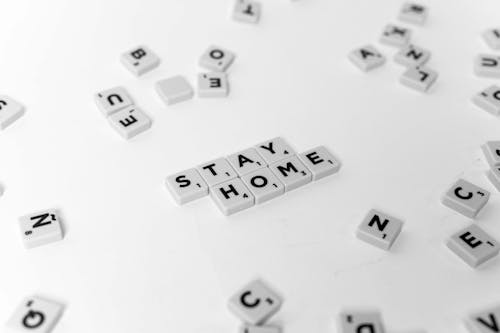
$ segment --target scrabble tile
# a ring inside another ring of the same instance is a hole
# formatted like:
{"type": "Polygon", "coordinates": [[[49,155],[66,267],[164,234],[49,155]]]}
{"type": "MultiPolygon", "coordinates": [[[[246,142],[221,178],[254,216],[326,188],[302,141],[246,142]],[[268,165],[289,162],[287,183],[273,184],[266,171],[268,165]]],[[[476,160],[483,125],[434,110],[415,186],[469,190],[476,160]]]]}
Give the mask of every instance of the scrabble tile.
{"type": "Polygon", "coordinates": [[[500,116],[500,88],[496,85],[491,85],[486,89],[477,94],[473,97],[472,102],[477,106],[483,110],[488,112],[496,116],[500,116]]]}
{"type": "Polygon", "coordinates": [[[500,332],[500,306],[495,306],[485,310],[471,314],[466,318],[465,323],[470,333],[489,333],[500,332]]]}
{"type": "Polygon", "coordinates": [[[500,191],[500,166],[494,166],[490,168],[486,173],[487,178],[489,179],[491,183],[497,190],[498,191],[500,191]]]}
{"type": "Polygon", "coordinates": [[[233,10],[233,16],[232,14],[234,20],[246,23],[258,23],[261,15],[261,6],[260,2],[247,0],[236,0],[233,10]]]}
{"type": "Polygon", "coordinates": [[[493,28],[485,31],[484,31],[482,35],[485,41],[489,46],[491,48],[495,50],[500,50],[500,28],[493,28]]]}
{"type": "Polygon", "coordinates": [[[500,141],[489,141],[484,144],[481,147],[482,150],[486,160],[488,163],[490,167],[500,166],[500,141]]]}
{"type": "Polygon", "coordinates": [[[408,67],[416,67],[420,66],[424,64],[430,59],[431,53],[427,50],[412,44],[410,44],[401,48],[395,56],[394,58],[395,62],[408,67]]]}
{"type": "Polygon", "coordinates": [[[235,54],[232,52],[221,48],[216,46],[210,46],[201,57],[199,63],[200,66],[212,71],[225,72],[228,68],[233,62],[235,58],[235,54]]]}
{"type": "Polygon", "coordinates": [[[481,209],[485,206],[488,201],[490,194],[489,192],[469,182],[459,178],[445,194],[442,199],[442,203],[446,206],[470,218],[475,218],[481,209]]]}
{"type": "Polygon", "coordinates": [[[14,122],[22,116],[24,115],[24,108],[21,104],[10,97],[4,95],[0,95],[0,129],[3,130],[14,122]]]}
{"type": "Polygon", "coordinates": [[[198,75],[198,93],[199,97],[208,98],[215,97],[213,98],[222,97],[226,97],[229,92],[229,86],[227,76],[224,72],[212,72],[210,73],[203,73],[198,75]]]}
{"type": "Polygon", "coordinates": [[[488,54],[482,54],[475,57],[474,68],[475,73],[479,76],[485,77],[500,78],[500,56],[488,54]]]}
{"type": "Polygon", "coordinates": [[[155,53],[145,46],[140,46],[125,52],[127,53],[122,54],[121,59],[122,64],[131,72],[137,76],[139,76],[157,67],[160,63],[160,59],[155,53]]]}
{"type": "Polygon", "coordinates": [[[439,73],[426,67],[416,67],[414,68],[408,68],[403,74],[400,78],[400,82],[404,85],[411,88],[419,91],[424,92],[428,91],[437,79],[439,73]]]}
{"type": "Polygon", "coordinates": [[[403,221],[379,211],[371,209],[359,226],[356,232],[358,238],[370,244],[385,250],[389,250],[400,233],[403,226],[403,221]]]}
{"type": "Polygon", "coordinates": [[[255,148],[258,152],[261,155],[268,165],[270,164],[295,155],[295,151],[291,147],[285,140],[279,137],[277,137],[272,139],[265,141],[255,146],[255,148]]]}
{"type": "Polygon", "coordinates": [[[330,153],[326,147],[322,146],[317,147],[304,152],[299,155],[300,160],[304,163],[307,168],[312,174],[312,179],[317,180],[336,173],[340,170],[341,165],[339,161],[330,153]]]}
{"type": "Polygon", "coordinates": [[[62,314],[63,310],[63,306],[55,302],[37,297],[30,297],[23,300],[23,301],[17,308],[6,324],[6,326],[10,332],[23,332],[48,333],[52,331],[62,314]]]}
{"type": "Polygon", "coordinates": [[[19,225],[25,247],[30,248],[48,244],[63,239],[63,233],[57,211],[53,209],[46,210],[34,213],[24,216],[19,219],[19,225]]]}
{"type": "Polygon", "coordinates": [[[285,187],[285,192],[288,192],[292,190],[307,184],[312,181],[312,174],[299,159],[297,156],[292,156],[292,157],[279,161],[270,165],[269,167],[271,170],[284,185],[285,187]]]}
{"type": "Polygon", "coordinates": [[[254,197],[244,184],[240,178],[236,178],[216,185],[210,189],[210,193],[213,200],[224,215],[228,216],[251,207],[255,204],[254,197]]]}
{"type": "Polygon", "coordinates": [[[356,49],[350,52],[348,56],[349,60],[360,69],[363,71],[368,71],[381,66],[385,63],[386,59],[384,55],[379,52],[376,48],[370,45],[367,45],[356,49]]]}
{"type": "Polygon", "coordinates": [[[108,121],[113,128],[125,139],[129,139],[149,129],[152,125],[152,121],[150,117],[144,112],[136,106],[131,106],[123,109],[113,114],[108,117],[108,121]]]}
{"type": "Polygon", "coordinates": [[[450,249],[472,267],[476,267],[498,255],[500,250],[500,246],[496,240],[490,236],[478,226],[473,224],[463,229],[451,236],[447,243],[448,248],[450,249]]]}
{"type": "Polygon", "coordinates": [[[175,174],[168,177],[167,176],[166,183],[167,188],[175,200],[179,205],[181,205],[208,195],[209,190],[207,185],[200,175],[197,170],[193,168],[175,174]]]}
{"type": "Polygon", "coordinates": [[[247,174],[267,166],[266,162],[264,160],[257,152],[254,148],[248,148],[248,149],[238,152],[227,157],[227,160],[238,174],[240,176],[247,174]]]}
{"type": "Polygon", "coordinates": [[[381,36],[380,41],[383,44],[399,47],[405,46],[409,42],[411,35],[411,30],[403,27],[390,24],[388,24],[384,29],[381,36]]]}
{"type": "Polygon", "coordinates": [[[247,324],[240,327],[240,333],[281,333],[282,331],[281,327],[275,326],[263,326],[249,325],[247,324]]]}
{"type": "Polygon", "coordinates": [[[126,107],[132,106],[134,104],[130,96],[126,90],[122,87],[116,87],[100,92],[95,95],[95,100],[98,107],[102,113],[106,116],[108,116],[126,107]]]}
{"type": "Polygon", "coordinates": [[[423,25],[427,18],[428,14],[428,9],[424,6],[416,3],[408,2],[403,5],[399,14],[399,19],[404,22],[416,24],[423,25]]]}
{"type": "Polygon", "coordinates": [[[228,305],[230,310],[245,323],[253,325],[262,325],[281,308],[282,300],[274,291],[263,282],[259,280],[254,280],[240,290],[233,296],[230,299],[228,305]]]}
{"type": "Polygon", "coordinates": [[[219,158],[200,165],[197,168],[197,170],[208,185],[210,187],[214,186],[227,181],[233,179],[237,177],[236,173],[227,160],[223,158],[219,158]]]}
{"type": "Polygon", "coordinates": [[[176,76],[171,78],[170,78],[159,81],[156,84],[156,88],[157,92],[164,102],[164,103],[168,105],[172,105],[193,98],[194,94],[193,88],[185,78],[181,76],[176,76]]]}
{"type": "Polygon", "coordinates": [[[371,311],[348,311],[340,313],[339,324],[339,333],[384,333],[384,327],[381,315],[379,312],[371,311]]]}
{"type": "Polygon", "coordinates": [[[253,195],[255,199],[256,204],[260,204],[264,202],[272,199],[281,195],[285,193],[285,187],[271,171],[269,168],[262,168],[246,175],[241,178],[244,183],[249,189],[253,195]]]}

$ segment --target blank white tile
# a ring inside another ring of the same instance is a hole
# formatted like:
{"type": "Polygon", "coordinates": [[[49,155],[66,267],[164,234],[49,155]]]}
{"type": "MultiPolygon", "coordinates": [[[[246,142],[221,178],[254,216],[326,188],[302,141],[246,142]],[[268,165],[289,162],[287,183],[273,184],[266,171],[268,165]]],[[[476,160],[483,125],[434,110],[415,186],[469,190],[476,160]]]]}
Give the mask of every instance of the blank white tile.
{"type": "Polygon", "coordinates": [[[484,31],[482,35],[485,41],[488,45],[488,46],[494,50],[500,50],[500,28],[491,28],[484,31]]]}
{"type": "Polygon", "coordinates": [[[180,205],[190,202],[208,195],[209,191],[208,186],[196,169],[192,168],[167,177],[166,182],[167,188],[176,202],[180,205]]]}
{"type": "Polygon", "coordinates": [[[135,136],[149,129],[152,125],[152,121],[150,117],[144,112],[136,106],[131,106],[123,109],[113,114],[108,117],[108,121],[113,128],[125,139],[130,139],[135,136]]]}
{"type": "Polygon", "coordinates": [[[500,166],[500,141],[489,141],[484,144],[481,147],[483,153],[487,162],[491,168],[495,167],[496,166],[500,166]]]}
{"type": "Polygon", "coordinates": [[[210,73],[202,73],[198,75],[198,96],[205,98],[215,98],[226,97],[229,92],[229,85],[226,73],[220,72],[212,72],[210,73]]]}
{"type": "Polygon", "coordinates": [[[194,91],[192,87],[188,81],[184,77],[180,76],[175,76],[170,78],[159,81],[156,84],[156,90],[159,95],[166,105],[171,105],[191,99],[194,95],[194,91]]]}
{"type": "Polygon", "coordinates": [[[500,88],[496,85],[492,85],[475,95],[472,99],[472,102],[477,106],[483,110],[488,112],[495,116],[500,116],[500,88]]]}
{"type": "Polygon", "coordinates": [[[0,129],[3,130],[24,115],[24,107],[18,102],[12,98],[8,96],[4,95],[0,95],[0,129]]]}
{"type": "Polygon", "coordinates": [[[251,207],[255,204],[254,198],[250,191],[244,184],[240,178],[236,178],[211,187],[210,194],[215,203],[224,215],[228,216],[251,207]]]}
{"type": "Polygon", "coordinates": [[[402,221],[394,217],[379,211],[372,209],[369,212],[358,227],[356,234],[358,238],[370,244],[387,251],[391,248],[393,244],[401,232],[403,225],[402,221]]]}
{"type": "Polygon", "coordinates": [[[235,20],[240,22],[256,24],[260,19],[262,7],[261,3],[256,1],[246,0],[236,0],[233,9],[232,17],[235,20]]]}
{"type": "Polygon", "coordinates": [[[249,148],[230,155],[226,158],[233,168],[238,174],[240,176],[250,173],[267,166],[267,164],[262,157],[254,148],[249,148]]]}
{"type": "Polygon", "coordinates": [[[144,46],[139,46],[126,52],[121,56],[121,62],[129,71],[137,76],[139,76],[157,67],[160,63],[160,58],[152,51],[148,47],[144,46]]]}
{"type": "Polygon", "coordinates": [[[380,43],[392,46],[400,47],[404,46],[409,43],[411,36],[411,30],[403,27],[394,25],[393,24],[389,24],[385,26],[385,27],[380,38],[380,43]]]}
{"type": "Polygon", "coordinates": [[[472,267],[476,267],[498,255],[500,251],[500,247],[497,241],[489,235],[482,229],[476,225],[472,224],[451,236],[447,243],[448,248],[452,251],[469,265],[472,267]]]}
{"type": "Polygon", "coordinates": [[[53,209],[48,209],[50,210],[41,211],[24,216],[19,219],[19,225],[23,241],[26,248],[31,248],[40,246],[55,242],[63,239],[63,232],[57,210],[53,209]]]}
{"type": "Polygon", "coordinates": [[[282,137],[277,137],[272,139],[262,142],[254,147],[260,155],[261,155],[268,165],[281,160],[292,156],[296,154],[294,150],[282,137]]]}
{"type": "Polygon", "coordinates": [[[458,179],[445,194],[442,199],[442,204],[470,218],[475,218],[480,211],[486,204],[489,200],[490,194],[489,192],[463,179],[458,179]]]}
{"type": "Polygon", "coordinates": [[[363,71],[368,71],[381,66],[384,64],[386,60],[385,56],[374,47],[370,45],[365,45],[365,46],[355,49],[349,53],[348,57],[351,62],[363,71]]]}
{"type": "Polygon", "coordinates": [[[63,312],[63,306],[55,302],[37,297],[30,297],[23,300],[23,301],[17,308],[6,324],[7,329],[11,332],[22,332],[45,333],[51,332],[57,323],[63,312]]]}
{"type": "Polygon", "coordinates": [[[285,192],[288,192],[299,187],[306,185],[312,181],[312,174],[299,159],[297,156],[292,156],[292,157],[279,161],[270,165],[269,167],[271,170],[284,185],[285,187],[285,192]]]}
{"type": "Polygon", "coordinates": [[[275,176],[269,168],[261,168],[242,177],[242,180],[252,193],[255,199],[256,204],[260,204],[264,202],[272,199],[284,194],[285,190],[284,184],[275,176]]]}
{"type": "Polygon", "coordinates": [[[265,325],[267,326],[261,326],[245,324],[241,326],[239,332],[242,333],[281,333],[282,331],[281,327],[275,326],[271,326],[265,325]]]}
{"type": "Polygon", "coordinates": [[[312,149],[310,149],[298,155],[300,159],[312,174],[312,179],[317,180],[336,173],[340,170],[341,164],[325,146],[319,146],[312,149]]]}
{"type": "Polygon", "coordinates": [[[122,87],[115,87],[110,89],[102,91],[96,94],[95,95],[95,101],[98,107],[102,113],[106,116],[108,116],[118,111],[134,104],[131,97],[126,90],[122,87]]]}
{"type": "Polygon", "coordinates": [[[211,187],[235,178],[238,176],[236,172],[225,158],[219,158],[207,162],[200,165],[196,168],[209,187],[211,187]]]}
{"type": "Polygon", "coordinates": [[[209,70],[214,71],[222,72],[226,71],[233,62],[235,58],[235,54],[228,50],[221,48],[217,46],[210,46],[201,57],[199,61],[200,66],[209,70]]]}
{"type": "Polygon", "coordinates": [[[489,54],[480,54],[475,58],[474,65],[474,70],[476,75],[484,77],[499,78],[500,76],[500,56],[489,54]]]}
{"type": "Polygon", "coordinates": [[[345,311],[340,314],[339,319],[339,333],[384,333],[385,331],[383,323],[381,314],[376,311],[345,311]]]}
{"type": "Polygon", "coordinates": [[[423,25],[427,19],[428,13],[428,8],[421,4],[413,2],[408,2],[402,5],[398,18],[402,21],[415,24],[423,25]]]}
{"type": "Polygon", "coordinates": [[[427,50],[418,46],[411,44],[402,47],[394,57],[395,62],[408,67],[417,67],[422,65],[426,63],[430,59],[431,53],[427,50]]]}
{"type": "Polygon", "coordinates": [[[498,305],[481,311],[473,313],[467,316],[465,323],[467,328],[470,333],[489,333],[500,332],[500,306],[498,305]]]}
{"type": "Polygon", "coordinates": [[[434,84],[438,77],[438,73],[430,68],[422,66],[422,67],[409,68],[404,72],[400,78],[400,82],[404,85],[408,87],[421,92],[425,92],[429,90],[432,85],[434,84]]]}

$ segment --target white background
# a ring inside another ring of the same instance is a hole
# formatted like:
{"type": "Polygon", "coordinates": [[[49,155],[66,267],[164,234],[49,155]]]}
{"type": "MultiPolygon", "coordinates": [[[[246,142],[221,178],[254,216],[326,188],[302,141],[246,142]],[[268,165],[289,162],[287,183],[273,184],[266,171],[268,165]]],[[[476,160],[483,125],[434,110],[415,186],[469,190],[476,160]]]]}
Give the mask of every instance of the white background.
{"type": "Polygon", "coordinates": [[[38,294],[66,304],[66,310],[55,331],[59,333],[128,332],[236,332],[239,322],[225,307],[231,294],[255,276],[265,279],[284,296],[285,304],[271,322],[283,324],[287,333],[335,332],[335,315],[344,307],[380,308],[390,333],[424,328],[431,332],[461,332],[466,313],[500,302],[500,263],[497,259],[474,271],[444,246],[445,238],[471,222],[440,204],[439,197],[460,176],[491,191],[493,195],[476,222],[500,240],[500,197],[484,176],[486,166],[478,147],[487,140],[500,139],[500,120],[473,106],[469,97],[495,81],[473,76],[472,65],[475,54],[490,51],[479,35],[485,28],[498,25],[498,0],[427,0],[431,14],[425,27],[413,26],[414,42],[433,51],[429,65],[441,74],[431,93],[423,95],[398,84],[403,68],[391,60],[396,50],[377,43],[383,25],[397,21],[401,1],[317,0],[263,0],[263,19],[257,26],[233,22],[229,17],[232,0],[125,0],[3,1],[0,22],[0,91],[24,103],[27,114],[0,135],[0,182],[6,191],[0,199],[0,321],[5,322],[25,295],[38,294]],[[344,166],[338,174],[226,219],[208,197],[178,208],[164,187],[165,176],[233,152],[280,135],[299,151],[325,144],[340,158],[344,166]],[[230,71],[231,95],[226,99],[196,99],[166,108],[153,89],[155,81],[181,73],[195,84],[198,57],[211,43],[233,50],[238,56],[230,71]],[[154,121],[152,129],[128,142],[117,135],[93,103],[94,92],[122,84],[154,121]],[[17,219],[24,214],[50,207],[60,208],[66,233],[64,241],[30,250],[23,249],[17,219]],[[392,251],[386,253],[356,239],[352,234],[369,208],[379,208],[407,222],[392,251]],[[140,44],[146,44],[162,58],[162,66],[138,79],[119,63],[119,54],[140,44]],[[346,59],[350,49],[372,42],[390,59],[385,66],[368,73],[362,73],[346,59]]]}

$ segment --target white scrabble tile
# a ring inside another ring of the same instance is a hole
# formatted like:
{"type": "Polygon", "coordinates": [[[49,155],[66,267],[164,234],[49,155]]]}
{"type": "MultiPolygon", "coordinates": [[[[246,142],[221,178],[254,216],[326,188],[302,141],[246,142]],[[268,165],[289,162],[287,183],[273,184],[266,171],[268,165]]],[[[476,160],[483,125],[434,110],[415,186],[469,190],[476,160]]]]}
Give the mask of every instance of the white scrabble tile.
{"type": "Polygon", "coordinates": [[[404,46],[409,43],[411,36],[411,30],[403,27],[390,24],[385,26],[379,41],[383,44],[399,47],[404,46]]]}
{"type": "Polygon", "coordinates": [[[498,255],[500,248],[498,242],[478,226],[473,224],[463,229],[451,236],[447,243],[448,248],[472,267],[476,267],[498,255]]]}
{"type": "Polygon", "coordinates": [[[496,191],[500,191],[500,166],[492,166],[486,173],[486,175],[489,180],[493,186],[498,190],[496,191]]]}
{"type": "Polygon", "coordinates": [[[319,146],[308,150],[300,154],[299,155],[300,160],[304,163],[307,168],[312,174],[312,179],[316,181],[327,176],[337,173],[340,169],[341,165],[339,161],[335,158],[327,148],[323,146],[319,146]]]}
{"type": "Polygon", "coordinates": [[[236,0],[234,5],[233,10],[232,16],[234,20],[246,23],[251,23],[255,24],[260,20],[261,12],[261,3],[256,1],[246,0],[236,0]]]}
{"type": "Polygon", "coordinates": [[[242,333],[281,333],[282,331],[281,327],[275,326],[261,326],[245,324],[241,326],[239,332],[242,333]]]}
{"type": "Polygon", "coordinates": [[[420,4],[412,2],[408,2],[402,5],[398,18],[402,21],[415,24],[423,25],[427,18],[428,14],[428,8],[420,4]]]}
{"type": "Polygon", "coordinates": [[[30,297],[23,300],[23,301],[17,308],[6,324],[9,333],[19,332],[48,333],[52,331],[57,323],[63,312],[63,306],[55,302],[37,297],[30,297]]]}
{"type": "Polygon", "coordinates": [[[381,66],[385,63],[386,59],[384,55],[381,53],[374,47],[370,45],[365,45],[365,46],[355,49],[349,53],[348,57],[351,62],[363,71],[368,71],[381,66]]]}
{"type": "Polygon", "coordinates": [[[166,182],[167,188],[177,203],[180,205],[190,202],[208,195],[209,191],[208,186],[196,169],[192,168],[167,177],[166,182]]]}
{"type": "Polygon", "coordinates": [[[228,216],[251,207],[255,204],[254,198],[250,191],[244,184],[240,178],[234,178],[234,179],[221,183],[210,188],[210,194],[213,200],[224,215],[228,216]]]}
{"type": "Polygon", "coordinates": [[[390,249],[402,230],[403,224],[401,220],[379,211],[372,209],[363,220],[356,232],[356,236],[360,239],[370,244],[385,250],[390,250],[390,249]]]}
{"type": "Polygon", "coordinates": [[[489,141],[487,142],[481,146],[481,149],[489,166],[492,168],[496,166],[500,166],[500,141],[489,141]]]}
{"type": "Polygon", "coordinates": [[[339,319],[339,333],[383,333],[385,332],[381,314],[376,311],[345,311],[340,314],[339,319]]]}
{"type": "Polygon", "coordinates": [[[126,90],[122,87],[115,87],[95,94],[95,101],[98,107],[102,113],[106,116],[108,116],[126,107],[130,106],[134,104],[130,96],[126,90]]]}
{"type": "Polygon", "coordinates": [[[215,98],[226,97],[229,92],[229,86],[227,76],[227,74],[222,72],[213,72],[209,73],[202,73],[198,75],[198,96],[204,98],[215,98]]]}
{"type": "Polygon", "coordinates": [[[236,172],[241,176],[265,167],[267,166],[267,164],[262,157],[254,148],[249,148],[242,151],[233,154],[228,156],[227,159],[236,172]]]}
{"type": "Polygon", "coordinates": [[[180,76],[175,76],[170,78],[162,80],[157,82],[155,86],[157,92],[166,105],[171,105],[191,99],[194,95],[194,91],[192,87],[188,81],[184,77],[180,76]]]}
{"type": "Polygon", "coordinates": [[[425,92],[429,90],[432,85],[434,84],[438,77],[438,73],[431,69],[423,66],[421,67],[409,68],[404,72],[400,78],[400,81],[403,85],[421,92],[425,92]]]}
{"type": "Polygon", "coordinates": [[[492,28],[485,31],[484,31],[482,35],[485,41],[488,45],[488,46],[494,50],[500,50],[500,28],[492,28]]]}
{"type": "Polygon", "coordinates": [[[269,168],[263,168],[242,176],[242,180],[252,193],[255,199],[256,204],[260,204],[264,202],[272,199],[284,194],[285,188],[283,184],[279,180],[272,172],[269,168]]]}
{"type": "Polygon", "coordinates": [[[254,280],[237,292],[230,299],[228,305],[230,310],[240,319],[247,324],[256,325],[262,325],[281,308],[282,300],[279,295],[263,282],[259,280],[254,280]]]}
{"type": "Polygon", "coordinates": [[[227,181],[236,178],[237,174],[225,158],[218,158],[197,166],[197,170],[210,188],[216,185],[227,181]]]}
{"type": "Polygon", "coordinates": [[[235,58],[235,54],[232,52],[222,48],[215,46],[210,46],[201,57],[199,63],[200,66],[209,70],[214,71],[222,72],[226,71],[233,62],[235,58]]]}
{"type": "Polygon", "coordinates": [[[268,165],[278,161],[295,155],[295,151],[293,149],[285,140],[280,137],[278,137],[262,142],[254,147],[258,152],[261,155],[268,165]]]}
{"type": "Polygon", "coordinates": [[[122,64],[131,72],[137,76],[139,76],[157,67],[160,63],[160,59],[155,53],[145,46],[140,46],[125,52],[127,53],[122,54],[121,59],[122,64]]]}
{"type": "Polygon", "coordinates": [[[0,95],[0,129],[3,130],[25,114],[24,108],[21,104],[10,97],[5,95],[0,95]]]}
{"type": "Polygon", "coordinates": [[[500,332],[500,307],[498,305],[481,311],[473,313],[467,316],[465,323],[467,328],[470,333],[489,333],[500,332]]]}
{"type": "Polygon", "coordinates": [[[19,225],[25,247],[30,248],[48,244],[63,239],[63,232],[57,211],[53,209],[48,209],[50,210],[41,211],[24,216],[19,219],[19,225]]]}
{"type": "Polygon", "coordinates": [[[427,50],[418,46],[412,44],[408,44],[400,49],[394,57],[395,62],[408,67],[417,67],[422,65],[426,63],[430,59],[431,53],[427,50]]]}
{"type": "Polygon", "coordinates": [[[152,125],[152,121],[150,117],[144,112],[139,108],[135,106],[131,106],[123,109],[113,114],[108,117],[108,121],[113,128],[125,139],[129,139],[149,129],[152,125]]]}
{"type": "Polygon", "coordinates": [[[500,76],[500,56],[489,54],[480,54],[475,58],[474,65],[474,70],[476,75],[484,77],[499,78],[500,76]]]}
{"type": "Polygon", "coordinates": [[[307,184],[312,181],[312,175],[305,165],[301,162],[297,156],[292,156],[292,157],[279,161],[270,165],[269,167],[271,170],[284,185],[285,187],[285,192],[288,192],[292,190],[307,184]]]}
{"type": "Polygon", "coordinates": [[[489,199],[490,193],[487,191],[469,182],[459,178],[445,194],[442,199],[442,204],[470,218],[475,218],[481,209],[485,206],[489,199]]]}
{"type": "Polygon", "coordinates": [[[496,85],[492,85],[475,95],[472,99],[472,102],[481,109],[490,113],[493,115],[498,116],[500,115],[500,88],[496,85]]]}

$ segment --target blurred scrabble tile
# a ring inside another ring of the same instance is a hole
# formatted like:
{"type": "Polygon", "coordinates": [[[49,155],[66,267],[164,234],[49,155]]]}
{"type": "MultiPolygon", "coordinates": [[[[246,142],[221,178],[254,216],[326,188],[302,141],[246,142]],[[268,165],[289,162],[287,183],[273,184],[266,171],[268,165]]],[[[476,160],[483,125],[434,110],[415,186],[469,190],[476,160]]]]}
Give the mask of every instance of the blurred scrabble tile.
{"type": "Polygon", "coordinates": [[[209,187],[211,187],[235,178],[237,177],[237,174],[226,159],[222,158],[216,159],[197,166],[198,171],[209,187]]]}
{"type": "Polygon", "coordinates": [[[272,289],[263,282],[259,280],[254,280],[248,284],[231,297],[228,304],[230,310],[240,319],[245,323],[253,325],[262,325],[281,308],[282,300],[272,289]]]}
{"type": "Polygon", "coordinates": [[[152,125],[152,121],[150,117],[144,112],[136,106],[130,106],[116,112],[108,117],[108,121],[113,128],[125,139],[130,139],[135,136],[149,129],[152,125]]]}
{"type": "Polygon", "coordinates": [[[222,72],[226,71],[233,62],[235,58],[235,54],[232,52],[216,46],[210,46],[201,57],[199,63],[200,66],[209,70],[214,71],[222,72]]]}
{"type": "Polygon", "coordinates": [[[282,331],[281,327],[275,326],[261,326],[245,324],[241,326],[239,332],[242,333],[281,333],[282,331]]]}
{"type": "Polygon", "coordinates": [[[442,199],[442,204],[470,218],[475,218],[481,209],[485,206],[489,199],[490,193],[487,191],[469,182],[459,178],[445,194],[442,199]]]}
{"type": "Polygon", "coordinates": [[[482,229],[476,225],[472,224],[456,233],[448,240],[447,245],[449,249],[450,249],[472,267],[476,267],[498,255],[500,247],[497,241],[489,235],[482,229]]]}
{"type": "Polygon", "coordinates": [[[229,86],[227,76],[227,74],[222,72],[212,72],[210,73],[203,73],[198,75],[198,93],[199,97],[207,98],[211,98],[226,97],[229,92],[229,86]]]}
{"type": "Polygon", "coordinates": [[[360,239],[370,244],[385,250],[390,250],[390,249],[402,230],[403,222],[396,218],[379,211],[371,209],[359,226],[356,232],[356,236],[360,239]]]}
{"type": "Polygon", "coordinates": [[[404,45],[408,44],[411,37],[411,30],[403,27],[390,24],[385,26],[379,41],[383,44],[399,47],[406,46],[404,45]]]}
{"type": "Polygon", "coordinates": [[[108,116],[126,107],[133,105],[133,101],[127,91],[122,87],[115,87],[110,89],[100,92],[95,95],[95,101],[98,107],[102,113],[106,116],[108,116]]]}
{"type": "Polygon", "coordinates": [[[227,160],[238,174],[240,176],[244,175],[262,168],[268,166],[260,154],[253,148],[249,148],[242,151],[233,154],[227,157],[227,160]]]}
{"type": "Polygon", "coordinates": [[[145,46],[140,46],[125,52],[127,53],[122,54],[121,59],[122,64],[131,72],[137,76],[139,76],[157,67],[160,63],[160,59],[155,53],[145,46]]]}
{"type": "Polygon", "coordinates": [[[470,333],[487,333],[500,332],[500,306],[497,305],[481,311],[473,313],[466,317],[465,324],[468,329],[470,333]]]}
{"type": "Polygon", "coordinates": [[[233,16],[232,14],[234,20],[246,23],[254,23],[252,24],[258,23],[261,15],[261,3],[256,1],[246,0],[236,0],[233,10],[233,16]]]}
{"type": "Polygon", "coordinates": [[[339,319],[339,333],[384,333],[384,327],[381,314],[375,311],[345,311],[340,314],[339,319]]]}
{"type": "Polygon", "coordinates": [[[488,45],[488,46],[494,50],[500,50],[500,28],[492,28],[485,31],[484,31],[482,35],[485,41],[488,45]]]}
{"type": "Polygon", "coordinates": [[[474,69],[475,73],[479,76],[485,77],[500,78],[500,56],[489,54],[479,54],[475,59],[474,65],[474,69]]]}
{"type": "Polygon", "coordinates": [[[170,78],[159,81],[156,84],[156,90],[159,95],[166,105],[171,105],[188,100],[194,97],[194,93],[193,88],[185,78],[181,76],[175,76],[170,78]]]}
{"type": "Polygon", "coordinates": [[[386,59],[384,55],[379,52],[376,48],[370,45],[366,45],[356,49],[350,52],[348,56],[349,60],[360,69],[363,71],[368,71],[381,66],[385,63],[386,59]]]}
{"type": "Polygon", "coordinates": [[[22,116],[24,115],[24,108],[21,104],[10,97],[5,95],[0,95],[0,129],[3,130],[7,127],[13,123],[22,116]]]}
{"type": "Polygon", "coordinates": [[[277,137],[272,139],[265,141],[255,146],[255,148],[258,152],[261,155],[268,165],[275,162],[295,155],[295,151],[291,147],[285,140],[280,137],[277,137]]]}
{"type": "Polygon", "coordinates": [[[312,179],[317,180],[336,173],[340,170],[341,165],[339,161],[330,153],[326,147],[322,146],[317,147],[304,152],[299,155],[300,160],[304,163],[307,168],[312,174],[312,179]]]}
{"type": "Polygon", "coordinates": [[[490,167],[492,168],[496,166],[500,166],[500,141],[489,141],[484,144],[481,147],[482,150],[486,160],[490,167]]]}
{"type": "Polygon", "coordinates": [[[500,115],[500,88],[496,85],[491,85],[486,89],[477,94],[472,98],[472,102],[477,106],[483,110],[488,112],[496,116],[500,115]]]}
{"type": "Polygon", "coordinates": [[[430,88],[435,82],[437,80],[438,74],[437,72],[429,68],[425,67],[417,67],[413,68],[408,68],[403,74],[400,78],[400,81],[403,85],[421,92],[427,92],[430,88]]]}
{"type": "Polygon", "coordinates": [[[408,44],[400,49],[394,57],[395,62],[408,67],[417,67],[422,65],[426,63],[429,59],[431,55],[430,51],[427,50],[412,44],[408,44]]]}
{"type": "Polygon", "coordinates": [[[25,332],[48,333],[52,331],[59,320],[63,312],[63,306],[55,302],[37,297],[30,297],[23,300],[23,301],[17,308],[6,324],[8,332],[25,332]]]}
{"type": "Polygon", "coordinates": [[[46,210],[34,213],[24,216],[19,219],[19,224],[24,244],[26,248],[31,248],[40,246],[55,242],[63,239],[63,231],[57,211],[53,209],[46,210]]]}
{"type": "Polygon", "coordinates": [[[181,205],[208,195],[209,191],[208,186],[196,169],[192,168],[175,174],[170,176],[166,180],[166,184],[167,188],[177,203],[181,205]]]}
{"type": "Polygon", "coordinates": [[[284,185],[285,187],[285,192],[288,192],[292,190],[307,184],[312,181],[312,175],[305,165],[301,162],[297,156],[293,156],[272,164],[269,167],[271,170],[284,185]]]}
{"type": "Polygon", "coordinates": [[[255,204],[254,197],[239,177],[211,187],[210,194],[213,200],[224,215],[228,216],[251,207],[255,204]]]}
{"type": "Polygon", "coordinates": [[[402,7],[399,14],[399,19],[404,22],[416,24],[423,25],[427,18],[428,14],[428,8],[420,4],[415,3],[411,2],[406,2],[402,7]]]}
{"type": "Polygon", "coordinates": [[[256,204],[260,204],[264,202],[272,199],[284,194],[285,190],[284,186],[269,168],[262,168],[241,177],[242,180],[252,193],[255,199],[256,204]]]}
{"type": "Polygon", "coordinates": [[[500,191],[500,166],[492,166],[486,173],[486,175],[489,180],[493,186],[498,190],[496,191],[500,191]]]}

